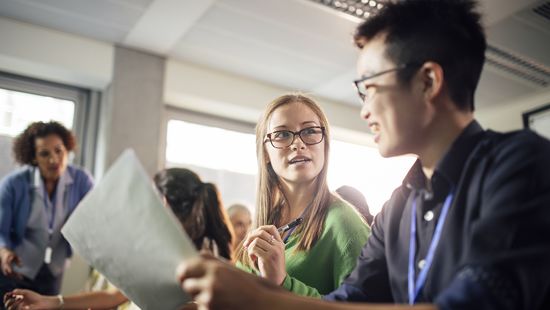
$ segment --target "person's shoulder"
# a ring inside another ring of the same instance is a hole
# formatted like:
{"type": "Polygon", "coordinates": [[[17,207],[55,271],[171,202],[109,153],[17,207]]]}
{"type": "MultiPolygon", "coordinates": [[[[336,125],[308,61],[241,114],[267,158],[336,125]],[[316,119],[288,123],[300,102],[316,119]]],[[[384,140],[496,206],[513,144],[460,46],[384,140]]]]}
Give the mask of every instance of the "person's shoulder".
{"type": "Polygon", "coordinates": [[[11,172],[2,179],[0,183],[3,184],[10,184],[17,183],[15,184],[24,183],[28,183],[30,182],[30,178],[32,167],[27,165],[20,167],[15,170],[11,172]]]}
{"type": "Polygon", "coordinates": [[[336,215],[340,216],[341,215],[359,215],[355,210],[349,203],[345,201],[340,199],[337,199],[331,203],[328,210],[327,217],[329,216],[336,215]]]}
{"type": "Polygon", "coordinates": [[[91,181],[93,182],[93,178],[89,172],[83,168],[73,165],[68,165],[67,168],[69,172],[72,177],[78,180],[82,180],[91,181]]]}
{"type": "Polygon", "coordinates": [[[491,145],[494,153],[495,152],[518,151],[524,153],[537,152],[550,152],[550,141],[547,139],[530,130],[525,129],[503,133],[496,132],[491,130],[487,130],[487,137],[486,139],[487,143],[491,145]]]}
{"type": "Polygon", "coordinates": [[[548,158],[550,158],[550,141],[530,130],[521,130],[504,133],[500,133],[489,130],[487,130],[485,139],[480,145],[476,153],[475,157],[480,158],[489,158],[494,167],[507,166],[524,166],[543,167],[547,166],[548,158]]]}
{"type": "Polygon", "coordinates": [[[326,219],[325,224],[326,228],[330,229],[349,230],[362,230],[368,227],[364,220],[362,218],[360,214],[348,203],[342,200],[338,199],[331,203],[328,210],[326,219]]]}

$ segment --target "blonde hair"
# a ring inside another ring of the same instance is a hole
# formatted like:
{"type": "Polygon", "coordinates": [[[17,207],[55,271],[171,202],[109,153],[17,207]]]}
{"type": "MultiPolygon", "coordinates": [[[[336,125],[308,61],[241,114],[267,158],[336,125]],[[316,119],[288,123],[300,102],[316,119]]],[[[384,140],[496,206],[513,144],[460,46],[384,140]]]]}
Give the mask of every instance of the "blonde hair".
{"type": "MultiPolygon", "coordinates": [[[[320,126],[325,127],[324,148],[324,161],[323,166],[316,178],[315,193],[310,205],[304,212],[303,216],[305,225],[299,226],[295,231],[300,235],[296,251],[307,251],[313,246],[322,233],[325,219],[329,206],[335,198],[329,191],[326,179],[327,175],[330,144],[330,131],[328,121],[321,107],[311,98],[302,94],[286,94],[275,99],[269,103],[256,127],[256,148],[258,164],[259,178],[257,189],[256,218],[255,226],[272,225],[279,226],[286,223],[281,223],[281,215],[284,208],[289,206],[281,189],[279,177],[275,172],[269,162],[265,147],[269,144],[264,143],[266,138],[268,123],[274,111],[280,107],[288,104],[297,103],[304,104],[316,114],[320,122],[320,126]]],[[[237,260],[253,269],[255,264],[251,263],[241,245],[237,254],[237,260]]]]}

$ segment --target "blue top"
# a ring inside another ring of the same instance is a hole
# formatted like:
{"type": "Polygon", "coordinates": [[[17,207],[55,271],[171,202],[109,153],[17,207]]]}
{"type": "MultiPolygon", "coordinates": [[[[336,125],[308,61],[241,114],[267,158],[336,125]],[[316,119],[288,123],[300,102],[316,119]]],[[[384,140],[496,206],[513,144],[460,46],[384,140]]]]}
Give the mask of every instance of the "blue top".
{"type": "Polygon", "coordinates": [[[426,268],[426,257],[446,198],[452,190],[454,197],[441,232],[441,237],[423,287],[418,295],[417,302],[435,303],[439,309],[550,309],[550,200],[550,142],[532,132],[525,130],[504,134],[484,130],[474,120],[454,142],[437,166],[431,179],[431,187],[426,187],[426,180],[419,161],[414,165],[401,186],[395,192],[375,219],[371,235],[359,258],[355,269],[339,288],[323,298],[330,300],[408,303],[408,265],[413,198],[418,197],[416,220],[416,254],[413,260],[416,275],[426,268]]]}
{"type": "MultiPolygon", "coordinates": [[[[0,247],[4,247],[13,250],[22,242],[27,224],[31,211],[35,190],[33,186],[33,172],[36,167],[30,166],[25,166],[20,169],[13,172],[0,181],[0,247]]],[[[67,171],[74,182],[67,188],[67,200],[68,214],[72,213],[80,201],[93,186],[93,180],[89,173],[72,165],[67,165],[67,171]]]]}

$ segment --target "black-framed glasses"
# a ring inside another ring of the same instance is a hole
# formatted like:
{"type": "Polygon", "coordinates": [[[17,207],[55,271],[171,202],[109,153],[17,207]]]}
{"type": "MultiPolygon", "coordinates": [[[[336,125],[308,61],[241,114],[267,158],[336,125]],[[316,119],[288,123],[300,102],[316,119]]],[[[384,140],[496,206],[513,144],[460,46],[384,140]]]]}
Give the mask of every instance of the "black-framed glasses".
{"type": "Polygon", "coordinates": [[[325,135],[325,127],[319,126],[310,127],[304,128],[299,131],[294,132],[289,130],[281,130],[272,132],[267,134],[267,139],[264,143],[268,140],[274,148],[282,149],[291,146],[297,136],[299,136],[303,143],[307,145],[314,145],[320,143],[323,139],[325,135]]]}
{"type": "Polygon", "coordinates": [[[385,74],[398,71],[409,68],[416,64],[406,64],[386,70],[368,76],[364,76],[354,81],[354,84],[362,104],[363,103],[368,100],[370,100],[376,91],[376,85],[367,83],[365,81],[385,74]]]}

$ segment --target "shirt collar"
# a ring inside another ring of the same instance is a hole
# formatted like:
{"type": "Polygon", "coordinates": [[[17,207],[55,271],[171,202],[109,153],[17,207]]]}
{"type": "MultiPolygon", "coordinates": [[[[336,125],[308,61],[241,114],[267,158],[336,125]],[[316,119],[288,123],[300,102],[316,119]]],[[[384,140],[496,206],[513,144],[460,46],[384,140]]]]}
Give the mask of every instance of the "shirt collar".
{"type": "MultiPolygon", "coordinates": [[[[43,180],[42,180],[39,168],[36,166],[32,166],[32,187],[38,189],[43,188],[43,180]]],[[[69,173],[69,168],[68,166],[65,170],[64,174],[61,176],[58,184],[58,188],[63,188],[73,183],[73,179],[70,172],[69,173]]]]}
{"type": "Polygon", "coordinates": [[[483,136],[484,131],[477,121],[473,120],[462,132],[454,142],[446,153],[437,165],[435,170],[454,186],[458,183],[465,164],[471,153],[483,136]]]}
{"type": "MultiPolygon", "coordinates": [[[[457,185],[459,181],[463,167],[472,151],[480,140],[484,131],[477,121],[473,120],[461,133],[455,140],[443,157],[436,166],[432,180],[432,187],[436,193],[440,185],[436,183],[442,181],[446,181],[446,188],[457,185]]],[[[403,185],[411,189],[425,189],[426,177],[423,172],[420,160],[417,160],[404,178],[403,185]]]]}

